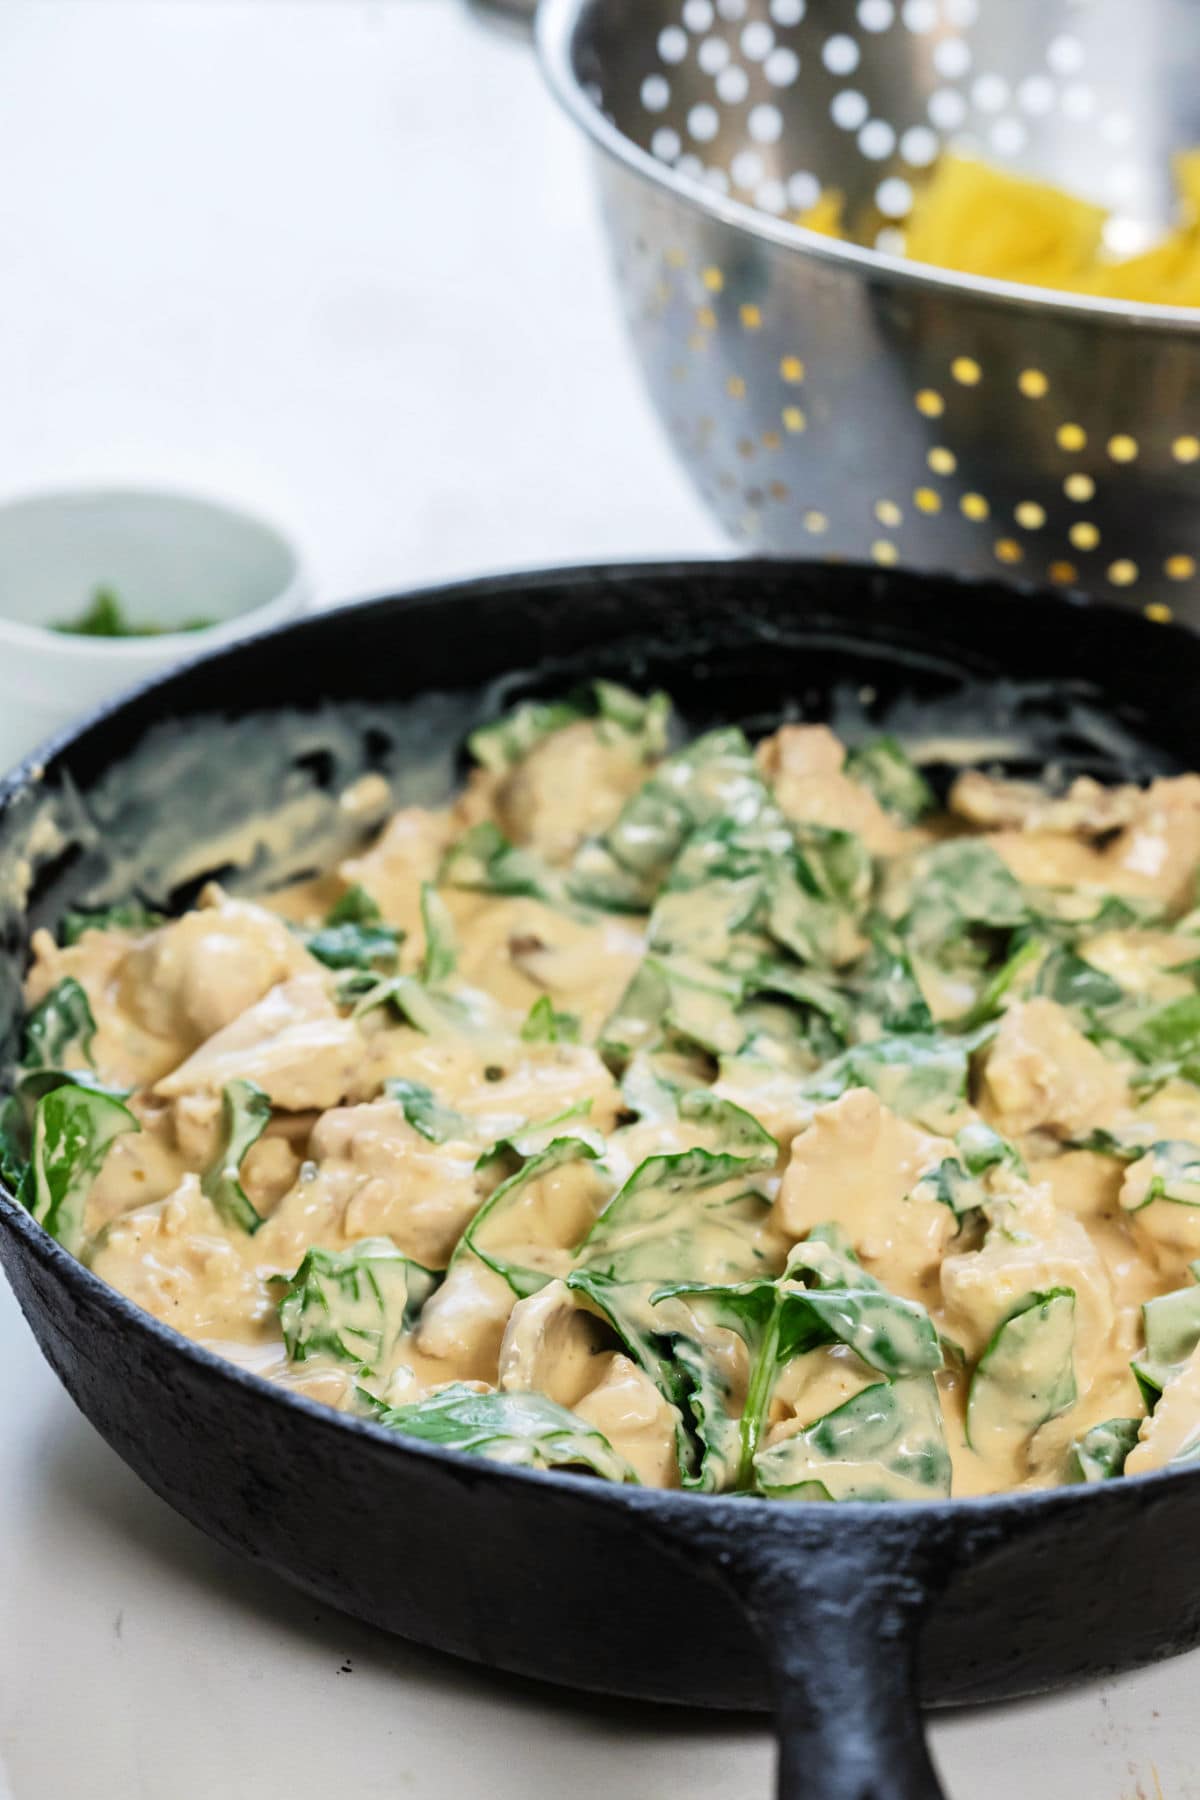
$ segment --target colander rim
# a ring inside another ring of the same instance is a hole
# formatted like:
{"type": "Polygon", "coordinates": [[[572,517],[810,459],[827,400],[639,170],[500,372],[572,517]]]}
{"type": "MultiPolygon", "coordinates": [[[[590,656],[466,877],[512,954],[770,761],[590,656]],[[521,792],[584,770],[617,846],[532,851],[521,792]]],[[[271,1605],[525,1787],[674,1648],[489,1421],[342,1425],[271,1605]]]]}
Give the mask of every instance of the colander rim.
{"type": "Polygon", "coordinates": [[[731,198],[664,164],[629,138],[588,95],[576,74],[572,54],[579,24],[607,0],[540,0],[535,17],[535,36],[542,72],[554,97],[595,146],[631,171],[690,207],[781,249],[854,274],[864,281],[883,281],[911,289],[986,301],[1040,315],[1052,314],[1130,330],[1144,327],[1157,332],[1200,336],[1200,308],[1094,297],[992,278],[972,276],[828,237],[731,198]]]}

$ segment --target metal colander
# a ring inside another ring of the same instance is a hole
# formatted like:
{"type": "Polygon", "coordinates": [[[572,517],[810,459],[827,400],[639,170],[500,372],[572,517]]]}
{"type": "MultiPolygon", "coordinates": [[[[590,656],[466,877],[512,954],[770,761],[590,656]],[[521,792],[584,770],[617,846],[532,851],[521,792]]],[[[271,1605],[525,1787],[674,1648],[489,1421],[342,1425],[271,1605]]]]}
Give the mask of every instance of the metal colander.
{"type": "Polygon", "coordinates": [[[1113,209],[1112,250],[1135,252],[1173,221],[1172,152],[1200,143],[1200,4],[1195,0],[542,0],[538,36],[551,85],[593,141],[605,220],[635,342],[659,413],[703,497],[733,537],[748,547],[995,574],[997,568],[1200,621],[1200,311],[1078,298],[908,263],[891,248],[920,179],[947,145],[1062,185],[1113,209]],[[830,186],[845,192],[851,217],[872,206],[878,222],[872,249],[832,242],[790,222],[830,186]]]}

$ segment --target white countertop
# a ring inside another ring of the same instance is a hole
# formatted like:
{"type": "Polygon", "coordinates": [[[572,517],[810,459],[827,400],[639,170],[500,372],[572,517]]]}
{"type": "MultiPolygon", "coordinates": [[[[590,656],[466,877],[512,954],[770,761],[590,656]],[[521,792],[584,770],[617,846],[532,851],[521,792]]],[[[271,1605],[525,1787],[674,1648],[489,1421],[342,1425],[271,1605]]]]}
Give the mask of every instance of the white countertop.
{"type": "MultiPolygon", "coordinates": [[[[306,544],[326,600],[518,563],[725,549],[670,461],[625,352],[578,146],[543,94],[526,48],[483,29],[453,0],[0,0],[0,494],[74,482],[157,479],[239,498],[276,516],[306,544]]],[[[76,1414],[39,1358],[8,1291],[0,1285],[0,1800],[283,1800],[322,1792],[357,1800],[521,1800],[570,1791],[574,1800],[766,1800],[772,1754],[766,1725],[579,1700],[461,1667],[330,1614],[221,1552],[150,1496],[76,1414]]],[[[1198,1800],[1200,1761],[1195,1705],[1200,1655],[1059,1699],[953,1715],[933,1726],[934,1747],[955,1800],[1198,1800]]]]}

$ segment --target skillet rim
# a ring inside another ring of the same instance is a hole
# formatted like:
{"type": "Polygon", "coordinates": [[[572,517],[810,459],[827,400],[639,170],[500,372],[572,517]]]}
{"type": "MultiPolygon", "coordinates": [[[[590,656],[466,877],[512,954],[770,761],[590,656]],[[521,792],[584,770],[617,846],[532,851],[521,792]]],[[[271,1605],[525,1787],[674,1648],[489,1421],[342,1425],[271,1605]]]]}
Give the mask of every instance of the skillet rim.
{"type": "MultiPolygon", "coordinates": [[[[340,1412],[239,1366],[146,1313],[59,1244],[0,1181],[0,1229],[11,1230],[46,1272],[114,1316],[119,1328],[154,1341],[162,1350],[271,1404],[284,1407],[324,1429],[346,1431],[403,1458],[411,1456],[471,1479],[504,1482],[658,1517],[665,1523],[707,1515],[715,1523],[734,1508],[736,1519],[762,1526],[769,1520],[824,1519],[818,1503],[730,1493],[715,1494],[620,1484],[591,1476],[510,1465],[403,1436],[376,1421],[340,1412]]],[[[48,765],[94,728],[124,712],[127,707],[200,669],[236,659],[243,651],[319,628],[334,614],[381,616],[452,598],[495,599],[546,587],[609,585],[643,578],[670,585],[727,574],[751,582],[758,576],[778,579],[790,569],[820,570],[820,560],[791,557],[647,558],[610,563],[545,564],[456,579],[342,603],[255,631],[197,655],[119,693],[35,748],[0,781],[0,819],[21,797],[42,785],[48,765]]],[[[1200,1479],[1200,1465],[1173,1470],[1167,1468],[1099,1483],[922,1501],[845,1501],[837,1503],[831,1524],[844,1520],[847,1529],[886,1519],[893,1527],[945,1528],[958,1521],[1001,1522],[1009,1517],[1074,1515],[1083,1506],[1117,1506],[1131,1490],[1164,1491],[1200,1479]]],[[[1038,605],[1121,620],[1123,630],[1132,627],[1195,643],[1195,634],[1176,621],[1152,622],[1126,607],[1073,590],[1049,592],[1028,581],[848,563],[837,565],[840,577],[856,575],[884,589],[933,583],[942,588],[1038,601],[1038,605]]]]}

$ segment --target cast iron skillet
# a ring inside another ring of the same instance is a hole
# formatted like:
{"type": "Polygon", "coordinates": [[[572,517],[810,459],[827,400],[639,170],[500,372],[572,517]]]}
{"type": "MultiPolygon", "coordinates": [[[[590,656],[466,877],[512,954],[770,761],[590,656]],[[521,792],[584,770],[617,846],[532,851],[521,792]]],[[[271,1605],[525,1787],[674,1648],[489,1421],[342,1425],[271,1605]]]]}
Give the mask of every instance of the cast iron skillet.
{"type": "MultiPolygon", "coordinates": [[[[156,1492],[211,1535],[329,1603],[412,1639],[519,1674],[601,1692],[709,1707],[776,1708],[781,1742],[779,1793],[792,1800],[936,1800],[942,1791],[925,1750],[917,1706],[1014,1696],[1176,1653],[1200,1640],[1200,1475],[1177,1473],[1038,1495],[923,1505],[804,1505],[621,1489],[585,1478],[514,1471],[408,1443],[244,1375],[164,1328],[98,1282],[0,1192],[0,1256],[44,1352],[85,1415],[156,1492]]],[[[499,674],[557,664],[669,687],[695,723],[720,717],[765,725],[796,701],[813,717],[847,681],[876,711],[903,693],[931,708],[963,678],[1040,683],[1016,713],[1043,714],[1064,761],[1137,776],[1199,761],[1200,639],[1123,611],[1003,588],[845,567],[740,563],[586,570],[492,579],[315,618],[221,652],[115,706],[52,750],[46,781],[72,780],[86,794],[162,718],[225,717],[478,688],[499,674]],[[1075,730],[1061,703],[1068,694],[1089,696],[1126,729],[1114,752],[1075,730]]],[[[87,859],[63,855],[41,877],[29,913],[51,919],[86,886],[87,859]]],[[[26,831],[35,770],[29,763],[0,792],[0,851],[26,831]]],[[[24,954],[23,921],[14,923],[0,954],[7,990],[24,954]]],[[[204,810],[203,768],[166,804],[204,810]]],[[[241,775],[247,808],[263,800],[249,757],[241,775]]],[[[387,734],[375,729],[367,752],[387,761],[387,734]]],[[[311,752],[308,774],[330,776],[311,752]]]]}

